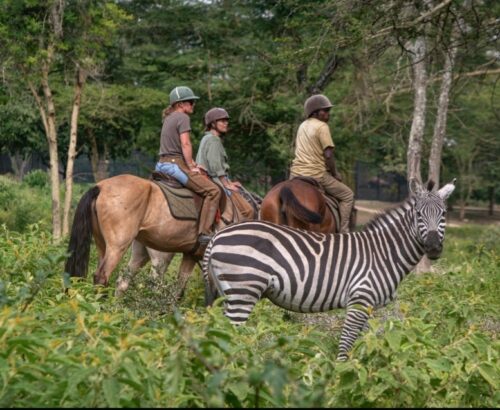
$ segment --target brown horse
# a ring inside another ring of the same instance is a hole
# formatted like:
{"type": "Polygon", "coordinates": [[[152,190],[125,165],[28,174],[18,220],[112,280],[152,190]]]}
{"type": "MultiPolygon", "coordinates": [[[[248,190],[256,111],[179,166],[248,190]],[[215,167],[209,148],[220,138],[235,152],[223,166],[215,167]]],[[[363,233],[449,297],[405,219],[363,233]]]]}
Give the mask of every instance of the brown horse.
{"type": "MultiPolygon", "coordinates": [[[[116,295],[120,296],[128,289],[130,282],[141,268],[149,261],[151,261],[150,277],[155,281],[159,281],[166,272],[176,252],[163,252],[146,246],[136,239],[132,243],[130,260],[124,272],[122,272],[117,280],[116,295]]],[[[180,269],[179,276],[179,282],[183,281],[187,281],[193,269],[195,263],[199,263],[199,255],[195,257],[192,265],[193,259],[190,254],[183,254],[183,258],[180,269]]],[[[259,196],[241,187],[240,194],[254,207],[254,218],[257,218],[262,200],[259,196]]],[[[234,205],[227,201],[226,211],[222,215],[222,217],[228,216],[234,222],[239,222],[239,217],[238,212],[234,209],[234,205]]],[[[180,293],[177,297],[181,297],[185,286],[180,285],[179,288],[180,293]]]]}
{"type": "MultiPolygon", "coordinates": [[[[260,213],[260,219],[283,225],[324,233],[333,233],[338,232],[338,227],[336,222],[336,218],[327,204],[324,196],[320,189],[319,185],[314,179],[308,178],[297,177],[292,179],[281,182],[274,186],[265,196],[262,201],[260,213]]],[[[351,230],[354,230],[355,222],[355,210],[353,206],[353,211],[351,214],[350,224],[351,230]]]]}
{"type": "MultiPolygon", "coordinates": [[[[156,258],[156,264],[168,263],[175,252],[183,252],[183,259],[178,276],[180,297],[195,265],[202,256],[204,247],[197,247],[197,220],[181,220],[173,217],[164,195],[158,185],[152,181],[131,175],[119,175],[101,181],[85,193],[80,200],[75,213],[68,250],[70,254],[66,262],[65,269],[71,276],[87,276],[91,239],[94,238],[98,254],[98,265],[94,275],[94,284],[108,286],[111,274],[133,241],[131,260],[128,265],[129,274],[119,278],[117,282],[117,293],[124,291],[128,285],[128,279],[150,258],[156,258]],[[165,252],[173,254],[167,256],[165,252]]],[[[221,217],[216,229],[222,228],[225,224],[221,217]]]]}

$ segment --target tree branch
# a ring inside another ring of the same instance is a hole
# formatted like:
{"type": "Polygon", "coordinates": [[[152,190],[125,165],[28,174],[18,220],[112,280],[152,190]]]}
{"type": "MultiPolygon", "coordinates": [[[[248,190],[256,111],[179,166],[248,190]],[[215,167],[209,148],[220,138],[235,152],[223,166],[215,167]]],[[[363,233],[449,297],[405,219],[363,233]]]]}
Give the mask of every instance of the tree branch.
{"type": "Polygon", "coordinates": [[[394,26],[387,27],[372,35],[367,38],[369,40],[377,38],[386,34],[392,31],[395,31],[401,29],[406,29],[420,24],[426,19],[442,9],[452,2],[452,0],[445,0],[439,4],[435,7],[427,12],[421,15],[413,21],[405,22],[398,26],[392,25],[394,26]]]}

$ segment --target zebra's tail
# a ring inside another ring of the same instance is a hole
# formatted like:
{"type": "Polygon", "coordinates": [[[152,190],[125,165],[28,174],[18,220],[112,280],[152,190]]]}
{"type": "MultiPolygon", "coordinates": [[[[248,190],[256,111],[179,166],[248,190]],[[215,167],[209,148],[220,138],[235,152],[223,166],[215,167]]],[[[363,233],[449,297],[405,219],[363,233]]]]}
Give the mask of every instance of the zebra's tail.
{"type": "Polygon", "coordinates": [[[202,266],[203,277],[205,286],[205,307],[211,306],[219,294],[216,287],[215,280],[210,263],[211,252],[213,245],[213,240],[211,240],[207,246],[204,255],[202,266]]]}
{"type": "Polygon", "coordinates": [[[320,213],[312,211],[301,204],[296,197],[290,188],[285,185],[280,191],[280,201],[282,205],[282,210],[286,218],[289,213],[295,218],[299,220],[314,224],[318,224],[322,222],[323,217],[320,213]]]}

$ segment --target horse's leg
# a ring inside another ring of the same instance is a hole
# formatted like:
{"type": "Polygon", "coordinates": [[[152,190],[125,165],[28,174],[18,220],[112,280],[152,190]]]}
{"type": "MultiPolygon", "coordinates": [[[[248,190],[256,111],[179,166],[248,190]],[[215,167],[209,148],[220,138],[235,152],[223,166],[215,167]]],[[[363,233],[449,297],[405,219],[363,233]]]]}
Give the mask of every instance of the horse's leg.
{"type": "Polygon", "coordinates": [[[158,281],[162,278],[176,253],[172,252],[163,252],[150,248],[146,248],[150,259],[151,259],[151,265],[150,276],[154,281],[158,281]]]}
{"type": "Polygon", "coordinates": [[[106,247],[105,254],[103,258],[100,262],[96,271],[94,275],[94,284],[99,285],[108,286],[111,274],[116,267],[120,261],[123,255],[126,251],[130,245],[130,242],[122,245],[109,245],[109,243],[106,247]]]}
{"type": "Polygon", "coordinates": [[[131,257],[127,266],[124,272],[120,274],[117,280],[115,294],[117,297],[122,296],[129,286],[131,281],[140,269],[147,263],[149,259],[147,249],[144,245],[136,240],[133,240],[131,247],[131,257]]]}
{"type": "Polygon", "coordinates": [[[196,259],[191,255],[184,253],[178,275],[178,287],[177,298],[176,296],[177,301],[181,300],[184,294],[185,288],[188,280],[191,275],[193,270],[196,263],[196,259]]]}

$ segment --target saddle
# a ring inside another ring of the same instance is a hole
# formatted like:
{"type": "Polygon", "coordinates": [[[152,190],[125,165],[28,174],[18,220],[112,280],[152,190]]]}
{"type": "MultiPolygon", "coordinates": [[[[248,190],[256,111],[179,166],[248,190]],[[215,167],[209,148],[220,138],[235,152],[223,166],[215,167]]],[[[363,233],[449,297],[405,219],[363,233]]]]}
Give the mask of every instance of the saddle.
{"type": "Polygon", "coordinates": [[[299,179],[314,186],[320,191],[324,198],[329,210],[332,214],[335,220],[336,227],[340,227],[340,215],[339,204],[337,199],[326,194],[323,188],[315,178],[304,176],[297,176],[291,179],[299,179]]]}
{"type": "MultiPolygon", "coordinates": [[[[152,172],[150,179],[159,186],[163,193],[169,206],[170,212],[174,218],[182,220],[198,220],[203,201],[203,197],[185,187],[174,178],[165,174],[157,172],[152,172]]],[[[230,197],[228,197],[224,190],[220,185],[216,184],[221,190],[221,198],[219,204],[219,209],[215,219],[217,223],[221,218],[226,225],[235,221],[238,216],[235,205],[230,197]]]]}
{"type": "Polygon", "coordinates": [[[199,215],[203,200],[201,196],[186,188],[174,178],[162,173],[156,172],[152,172],[150,179],[159,186],[163,193],[169,206],[170,212],[174,218],[182,220],[198,220],[199,215]]]}

